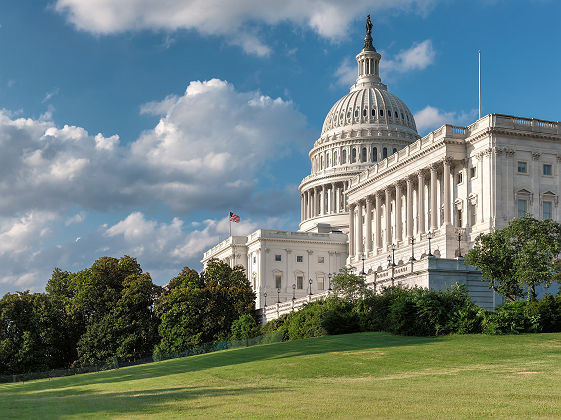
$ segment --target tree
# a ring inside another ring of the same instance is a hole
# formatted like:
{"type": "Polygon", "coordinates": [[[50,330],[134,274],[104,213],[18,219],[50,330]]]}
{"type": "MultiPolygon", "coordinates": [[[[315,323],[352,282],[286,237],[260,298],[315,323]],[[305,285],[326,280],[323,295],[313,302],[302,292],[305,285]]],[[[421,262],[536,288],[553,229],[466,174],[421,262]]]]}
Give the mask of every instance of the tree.
{"type": "Polygon", "coordinates": [[[548,287],[555,281],[559,281],[561,264],[558,259],[561,251],[561,225],[549,219],[543,220],[537,220],[530,216],[515,219],[505,228],[491,233],[479,235],[476,239],[474,247],[467,253],[466,262],[480,269],[485,280],[489,281],[489,287],[502,294],[511,301],[523,295],[525,289],[528,293],[528,298],[531,302],[537,298],[536,287],[541,284],[548,287]]]}
{"type": "Polygon", "coordinates": [[[366,298],[372,291],[367,287],[365,277],[354,274],[354,268],[350,267],[344,267],[339,272],[332,280],[333,289],[335,294],[352,302],[366,298]]]}
{"type": "Polygon", "coordinates": [[[156,312],[160,320],[159,332],[162,340],[156,349],[156,354],[162,354],[182,352],[202,344],[228,339],[233,322],[243,315],[254,313],[255,295],[242,267],[239,266],[232,268],[226,263],[216,260],[211,260],[207,265],[206,270],[199,275],[195,271],[185,267],[179,275],[170,281],[168,289],[159,300],[156,306],[156,312]]]}

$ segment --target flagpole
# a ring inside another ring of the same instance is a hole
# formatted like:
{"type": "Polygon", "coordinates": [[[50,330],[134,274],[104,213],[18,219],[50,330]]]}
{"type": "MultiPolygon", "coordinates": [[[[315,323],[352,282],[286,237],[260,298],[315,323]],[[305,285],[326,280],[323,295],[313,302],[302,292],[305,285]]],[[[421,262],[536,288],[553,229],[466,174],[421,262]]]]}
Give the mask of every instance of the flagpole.
{"type": "Polygon", "coordinates": [[[232,236],[231,231],[231,217],[229,216],[228,215],[229,219],[229,231],[230,237],[232,236]]]}
{"type": "Polygon", "coordinates": [[[482,51],[478,50],[478,68],[479,88],[479,119],[481,119],[481,52],[482,51]]]}

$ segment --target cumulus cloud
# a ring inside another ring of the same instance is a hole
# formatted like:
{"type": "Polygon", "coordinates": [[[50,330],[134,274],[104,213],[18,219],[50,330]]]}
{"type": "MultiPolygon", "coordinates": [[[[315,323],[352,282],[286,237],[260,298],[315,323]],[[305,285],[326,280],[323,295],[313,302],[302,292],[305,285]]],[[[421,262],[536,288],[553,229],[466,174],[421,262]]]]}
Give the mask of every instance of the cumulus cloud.
{"type": "Polygon", "coordinates": [[[388,9],[426,14],[437,0],[358,0],[350,3],[337,0],[286,0],[281,2],[273,0],[248,0],[241,2],[225,2],[221,0],[132,0],[109,1],[105,0],[57,0],[54,6],[55,10],[64,15],[77,29],[97,34],[110,34],[138,30],[156,30],[173,31],[181,29],[194,30],[205,36],[222,36],[232,44],[240,46],[247,53],[263,56],[270,54],[270,48],[262,38],[260,30],[264,25],[273,26],[285,22],[312,30],[321,36],[330,40],[336,40],[346,36],[350,23],[358,17],[388,9]]]}
{"type": "MultiPolygon", "coordinates": [[[[388,76],[392,77],[397,73],[401,74],[417,70],[423,70],[434,62],[435,52],[431,40],[414,43],[410,48],[401,51],[393,57],[388,54],[381,52],[382,57],[380,65],[380,70],[382,81],[388,80],[388,76]]],[[[341,63],[334,73],[336,84],[346,86],[354,84],[357,76],[357,67],[356,62],[347,56],[341,63]]]]}
{"type": "Polygon", "coordinates": [[[257,183],[256,176],[270,160],[279,157],[313,138],[303,115],[296,110],[292,102],[266,96],[258,92],[240,92],[223,80],[192,81],[182,96],[169,96],[160,102],[153,102],[142,107],[141,111],[160,115],[160,119],[154,128],[146,131],[131,145],[120,145],[119,136],[91,135],[81,127],[67,125],[59,128],[49,121],[13,117],[0,110],[0,215],[39,209],[63,212],[72,205],[86,210],[107,210],[113,208],[129,208],[136,205],[164,204],[182,214],[198,208],[212,210],[247,203],[257,183]]]}
{"type": "Polygon", "coordinates": [[[474,120],[477,114],[476,109],[468,112],[447,112],[428,105],[426,107],[414,114],[416,125],[418,130],[421,134],[437,128],[444,124],[455,124],[460,125],[468,123],[474,120]]]}

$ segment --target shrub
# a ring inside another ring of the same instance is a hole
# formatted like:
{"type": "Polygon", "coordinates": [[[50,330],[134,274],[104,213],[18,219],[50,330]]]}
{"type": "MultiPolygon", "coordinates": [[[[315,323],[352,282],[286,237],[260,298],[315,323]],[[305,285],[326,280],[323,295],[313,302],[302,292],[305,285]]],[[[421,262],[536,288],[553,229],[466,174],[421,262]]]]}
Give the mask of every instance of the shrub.
{"type": "Polygon", "coordinates": [[[493,312],[486,312],[484,321],[483,322],[483,332],[489,334],[517,334],[526,332],[535,327],[534,325],[538,320],[538,318],[534,317],[530,320],[528,319],[526,309],[526,302],[522,301],[515,301],[506,303],[500,306],[493,312]]]}
{"type": "Polygon", "coordinates": [[[331,304],[331,300],[326,300],[322,301],[317,301],[306,305],[299,311],[292,314],[294,315],[287,319],[288,329],[288,336],[289,340],[323,336],[327,334],[326,330],[322,325],[322,321],[329,309],[331,304]]]}
{"type": "Polygon", "coordinates": [[[357,332],[360,331],[359,316],[352,306],[348,303],[341,301],[325,313],[322,320],[321,325],[329,335],[333,335],[357,332]]]}
{"type": "Polygon", "coordinates": [[[240,340],[250,338],[259,335],[260,329],[257,324],[254,317],[250,314],[246,314],[241,316],[236,320],[232,323],[231,330],[231,338],[234,340],[240,340]]]}

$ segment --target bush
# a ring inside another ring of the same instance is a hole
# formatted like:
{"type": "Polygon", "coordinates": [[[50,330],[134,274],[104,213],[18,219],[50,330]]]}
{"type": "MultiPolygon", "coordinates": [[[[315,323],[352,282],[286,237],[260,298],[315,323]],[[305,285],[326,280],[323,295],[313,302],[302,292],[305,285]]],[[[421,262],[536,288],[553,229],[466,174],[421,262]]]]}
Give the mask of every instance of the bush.
{"type": "Polygon", "coordinates": [[[260,329],[257,324],[254,317],[250,314],[246,314],[241,316],[236,320],[232,323],[231,330],[231,339],[236,340],[240,340],[250,338],[259,335],[260,329]]]}
{"type": "Polygon", "coordinates": [[[329,310],[332,303],[331,299],[318,301],[307,304],[299,311],[292,314],[292,316],[287,319],[288,329],[288,336],[289,340],[293,340],[297,339],[323,336],[327,334],[326,330],[322,325],[322,321],[329,310]]]}
{"type": "Polygon", "coordinates": [[[321,325],[329,335],[333,335],[351,333],[360,331],[359,315],[350,304],[343,301],[336,304],[333,308],[328,310],[323,317],[321,325]]]}
{"type": "Polygon", "coordinates": [[[493,312],[486,312],[484,321],[483,322],[483,332],[487,334],[517,334],[527,332],[532,328],[536,328],[535,323],[538,319],[534,317],[532,321],[527,317],[526,306],[526,302],[522,301],[515,301],[506,303],[500,306],[493,312]]]}

